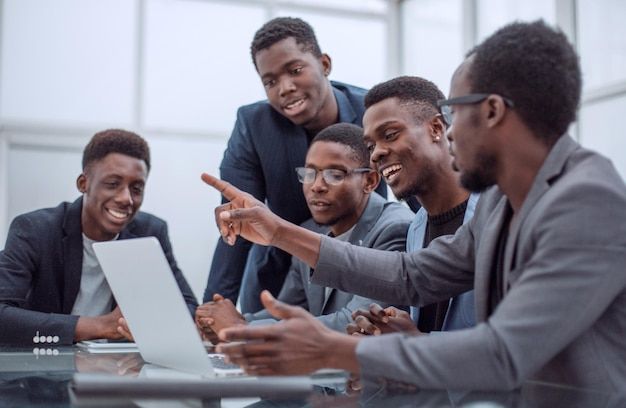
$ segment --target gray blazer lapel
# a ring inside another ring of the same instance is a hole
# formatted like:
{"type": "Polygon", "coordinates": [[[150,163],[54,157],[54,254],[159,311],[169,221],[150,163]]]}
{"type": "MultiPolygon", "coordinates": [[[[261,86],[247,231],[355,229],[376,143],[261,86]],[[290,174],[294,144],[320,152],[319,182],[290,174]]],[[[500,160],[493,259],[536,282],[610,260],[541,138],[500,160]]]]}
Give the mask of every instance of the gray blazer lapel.
{"type": "Polygon", "coordinates": [[[510,226],[505,252],[504,264],[503,293],[508,291],[509,273],[514,266],[513,263],[516,253],[520,233],[520,229],[528,215],[532,210],[545,192],[549,190],[552,181],[562,173],[567,159],[576,148],[578,144],[568,136],[564,134],[557,142],[551,150],[536,176],[532,186],[521,208],[518,216],[516,216],[510,226]]]}
{"type": "Polygon", "coordinates": [[[488,305],[490,290],[490,275],[493,269],[499,238],[506,213],[507,205],[507,200],[506,196],[502,196],[497,205],[484,224],[485,226],[481,233],[480,243],[476,255],[475,286],[476,318],[478,323],[486,320],[488,312],[488,305]]]}
{"type": "Polygon", "coordinates": [[[325,295],[325,288],[319,285],[313,284],[309,284],[307,288],[307,300],[309,312],[315,316],[321,315],[326,302],[325,295]]]}
{"type": "MultiPolygon", "coordinates": [[[[386,202],[381,196],[374,192],[372,192],[368,200],[366,207],[350,235],[348,242],[354,245],[362,246],[367,235],[374,226],[384,208],[384,203],[386,202]]],[[[328,305],[330,300],[335,296],[336,289],[332,288],[327,298],[322,290],[323,302],[320,312],[328,305]]]]}

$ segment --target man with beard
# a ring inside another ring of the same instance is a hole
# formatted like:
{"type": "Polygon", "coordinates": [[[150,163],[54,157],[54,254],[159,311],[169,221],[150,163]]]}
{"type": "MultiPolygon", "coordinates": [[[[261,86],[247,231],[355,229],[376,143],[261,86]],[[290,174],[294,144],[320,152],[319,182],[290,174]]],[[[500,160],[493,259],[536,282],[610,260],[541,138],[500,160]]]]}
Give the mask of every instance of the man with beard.
{"type": "MultiPolygon", "coordinates": [[[[413,215],[411,211],[398,203],[387,202],[374,191],[380,181],[380,175],[370,168],[370,155],[363,139],[363,129],[355,125],[343,123],[329,126],[320,132],[312,141],[303,166],[295,169],[301,183],[304,196],[313,217],[301,226],[314,231],[323,231],[338,240],[366,247],[390,251],[404,251],[408,227],[413,215]]],[[[278,298],[285,303],[301,306],[313,314],[328,327],[335,330],[344,331],[347,324],[352,321],[351,314],[357,310],[369,306],[374,300],[310,283],[311,270],[308,265],[294,257],[290,270],[278,298]]],[[[196,322],[206,338],[213,339],[215,333],[223,328],[271,319],[271,315],[264,309],[256,313],[239,314],[230,299],[225,299],[220,295],[214,295],[213,301],[200,306],[196,313],[196,322]]]]}
{"type": "Polygon", "coordinates": [[[444,299],[475,287],[477,325],[472,328],[430,336],[408,336],[401,334],[362,337],[343,335],[327,329],[301,309],[276,301],[265,291],[261,300],[281,324],[263,327],[235,327],[220,332],[221,339],[241,342],[218,347],[253,375],[307,373],[322,367],[343,368],[373,380],[382,379],[410,382],[424,389],[512,389],[529,380],[559,383],[575,387],[613,392],[623,389],[626,379],[626,281],[623,266],[626,262],[626,186],[609,160],[580,146],[565,133],[577,114],[582,82],[578,56],[564,34],[540,21],[532,23],[513,23],[497,31],[471,52],[452,77],[450,99],[438,102],[449,126],[447,134],[463,186],[474,191],[484,190],[473,220],[459,229],[455,235],[435,239],[428,248],[405,255],[351,246],[297,227],[272,214],[261,202],[220,180],[204,174],[203,179],[232,201],[217,213],[221,235],[232,244],[238,234],[257,243],[276,245],[315,267],[312,282],[398,302],[424,304],[444,299]],[[364,280],[378,281],[379,285],[361,285],[364,280]]]}

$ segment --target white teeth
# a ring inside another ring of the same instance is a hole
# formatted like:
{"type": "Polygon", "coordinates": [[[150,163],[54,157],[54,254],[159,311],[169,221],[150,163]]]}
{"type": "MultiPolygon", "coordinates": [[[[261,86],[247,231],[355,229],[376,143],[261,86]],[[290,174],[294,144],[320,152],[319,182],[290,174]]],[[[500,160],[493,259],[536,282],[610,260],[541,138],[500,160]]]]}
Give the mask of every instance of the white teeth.
{"type": "Polygon", "coordinates": [[[292,109],[301,105],[304,103],[304,99],[300,99],[296,101],[290,103],[285,106],[286,109],[292,109]]]}
{"type": "Polygon", "coordinates": [[[129,215],[128,213],[124,212],[117,211],[112,209],[107,209],[107,210],[110,214],[116,218],[121,219],[126,219],[129,215]]]}
{"type": "Polygon", "coordinates": [[[401,170],[402,168],[402,166],[398,165],[391,165],[383,170],[382,173],[385,178],[387,178],[391,175],[401,170]]]}

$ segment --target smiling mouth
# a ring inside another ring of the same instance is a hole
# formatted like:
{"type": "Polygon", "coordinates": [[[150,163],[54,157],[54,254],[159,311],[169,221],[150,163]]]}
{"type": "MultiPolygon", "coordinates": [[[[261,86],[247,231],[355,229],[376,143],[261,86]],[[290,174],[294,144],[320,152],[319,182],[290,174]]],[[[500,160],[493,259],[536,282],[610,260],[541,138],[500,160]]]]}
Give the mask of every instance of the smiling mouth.
{"type": "Polygon", "coordinates": [[[383,176],[386,180],[387,182],[391,181],[396,178],[397,174],[402,170],[402,166],[397,164],[386,167],[381,172],[383,176]]]}
{"type": "Polygon", "coordinates": [[[115,219],[122,221],[126,220],[130,217],[131,213],[130,211],[122,211],[106,208],[107,213],[109,214],[115,219]]]}
{"type": "Polygon", "coordinates": [[[292,111],[296,110],[301,107],[304,103],[305,102],[305,98],[301,98],[284,105],[283,108],[286,111],[292,111]]]}

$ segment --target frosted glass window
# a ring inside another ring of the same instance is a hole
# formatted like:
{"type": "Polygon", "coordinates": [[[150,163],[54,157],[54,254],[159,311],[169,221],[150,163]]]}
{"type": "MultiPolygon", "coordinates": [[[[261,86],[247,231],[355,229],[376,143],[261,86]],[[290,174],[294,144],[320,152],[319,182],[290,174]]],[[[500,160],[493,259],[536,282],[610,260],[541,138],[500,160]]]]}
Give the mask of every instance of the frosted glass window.
{"type": "Polygon", "coordinates": [[[101,1],[97,0],[3,0],[2,5],[1,37],[0,118],[7,120],[81,124],[85,125],[106,123],[121,127],[132,122],[135,81],[134,68],[136,13],[136,1],[122,0],[101,1]]]}
{"type": "Polygon", "coordinates": [[[170,237],[176,258],[196,296],[201,299],[205,288],[213,252],[219,236],[214,220],[213,210],[220,202],[220,194],[200,180],[200,175],[203,171],[219,176],[219,167],[227,141],[206,140],[189,138],[180,138],[175,136],[169,137],[148,138],[151,149],[152,170],[147,183],[145,197],[142,209],[160,217],[168,222],[170,237]]]}
{"type": "Polygon", "coordinates": [[[388,7],[388,0],[344,0],[340,1],[334,0],[284,0],[283,3],[290,3],[298,5],[321,7],[327,6],[333,8],[340,8],[348,10],[352,10],[376,12],[385,12],[388,7]]]}
{"type": "Polygon", "coordinates": [[[619,81],[626,81],[626,26],[623,21],[626,16],[626,2],[619,0],[606,0],[601,4],[591,1],[577,1],[578,33],[578,47],[581,57],[581,61],[584,80],[583,84],[585,90],[607,85],[619,81]]]}
{"type": "Polygon", "coordinates": [[[418,1],[414,0],[405,2],[402,9],[403,40],[403,73],[407,75],[419,76],[434,82],[446,96],[449,91],[450,82],[453,72],[464,59],[462,36],[462,7],[461,0],[432,0],[418,1]]]}
{"type": "Polygon", "coordinates": [[[339,81],[367,88],[387,79],[386,66],[386,48],[387,40],[386,23],[384,19],[368,18],[351,18],[286,8],[277,10],[277,16],[285,16],[300,17],[311,25],[315,31],[316,36],[321,49],[331,57],[333,66],[330,78],[339,81]]]}
{"type": "Polygon", "coordinates": [[[80,194],[76,187],[76,180],[81,171],[82,150],[69,148],[36,147],[14,145],[9,147],[8,162],[8,223],[16,216],[26,212],[42,208],[54,207],[63,201],[74,201],[80,194]]]}
{"type": "Polygon", "coordinates": [[[241,105],[265,98],[263,88],[250,58],[249,47],[255,32],[264,22],[267,13],[261,8],[200,1],[183,1],[157,0],[146,3],[144,62],[143,123],[147,128],[176,129],[194,131],[231,131],[237,108],[241,105]]]}
{"type": "Polygon", "coordinates": [[[597,151],[610,158],[622,177],[626,180],[626,137],[626,122],[622,119],[626,110],[626,95],[618,98],[608,100],[587,105],[581,109],[580,115],[580,138],[581,144],[592,149],[597,151]]]}
{"type": "Polygon", "coordinates": [[[478,20],[478,42],[480,42],[490,35],[495,31],[508,23],[518,20],[521,21],[533,21],[542,18],[549,24],[555,24],[556,20],[556,9],[554,0],[527,0],[523,1],[513,0],[478,0],[478,6],[477,12],[478,20]]]}

